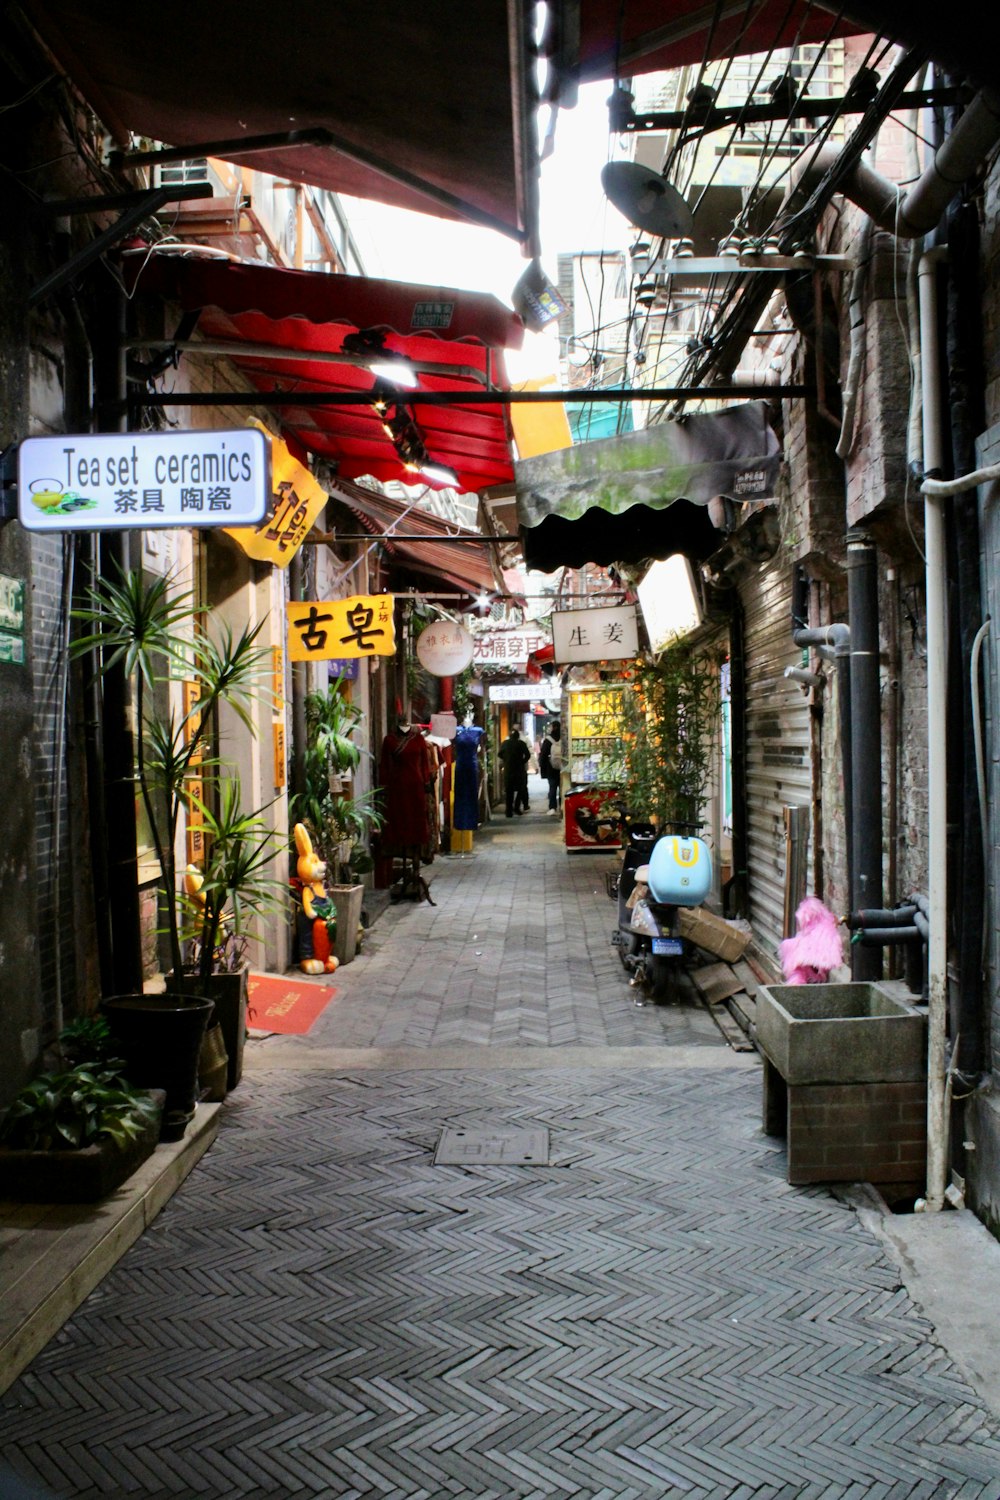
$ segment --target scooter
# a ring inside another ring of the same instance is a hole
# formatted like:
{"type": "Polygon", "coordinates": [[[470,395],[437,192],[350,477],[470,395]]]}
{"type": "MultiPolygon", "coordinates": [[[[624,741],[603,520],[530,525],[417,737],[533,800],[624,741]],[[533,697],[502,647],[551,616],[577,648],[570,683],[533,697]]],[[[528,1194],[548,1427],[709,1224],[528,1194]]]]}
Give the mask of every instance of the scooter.
{"type": "Polygon", "coordinates": [[[712,855],[702,838],[672,832],[660,832],[650,823],[623,824],[624,860],[612,894],[617,899],[618,927],[611,939],[626,970],[632,974],[631,984],[646,987],[655,1001],[672,1003],[677,997],[680,970],[689,955],[689,946],[679,933],[678,909],[700,905],[712,889],[712,855]]]}

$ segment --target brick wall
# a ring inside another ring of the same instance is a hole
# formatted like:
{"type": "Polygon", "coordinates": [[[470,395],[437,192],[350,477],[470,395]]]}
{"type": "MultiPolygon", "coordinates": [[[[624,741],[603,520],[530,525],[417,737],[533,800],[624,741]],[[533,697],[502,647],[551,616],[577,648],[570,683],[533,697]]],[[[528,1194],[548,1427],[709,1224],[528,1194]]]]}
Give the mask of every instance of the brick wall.
{"type": "Polygon", "coordinates": [[[798,1185],[838,1181],[866,1181],[881,1184],[922,1184],[926,1166],[926,1085],[924,1081],[787,1086],[772,1063],[764,1059],[763,1128],[767,1134],[786,1136],[788,1182],[798,1185]]]}

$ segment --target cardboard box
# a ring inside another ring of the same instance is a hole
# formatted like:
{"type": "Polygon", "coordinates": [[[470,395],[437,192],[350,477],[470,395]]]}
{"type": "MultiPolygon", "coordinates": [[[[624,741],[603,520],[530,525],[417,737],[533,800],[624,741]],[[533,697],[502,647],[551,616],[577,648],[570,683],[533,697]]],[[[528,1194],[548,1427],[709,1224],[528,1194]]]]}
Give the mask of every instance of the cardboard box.
{"type": "Polygon", "coordinates": [[[728,962],[734,962],[742,956],[749,942],[749,935],[735,927],[724,919],[713,914],[702,907],[691,909],[682,907],[678,912],[678,929],[681,936],[706,951],[728,962]]]}

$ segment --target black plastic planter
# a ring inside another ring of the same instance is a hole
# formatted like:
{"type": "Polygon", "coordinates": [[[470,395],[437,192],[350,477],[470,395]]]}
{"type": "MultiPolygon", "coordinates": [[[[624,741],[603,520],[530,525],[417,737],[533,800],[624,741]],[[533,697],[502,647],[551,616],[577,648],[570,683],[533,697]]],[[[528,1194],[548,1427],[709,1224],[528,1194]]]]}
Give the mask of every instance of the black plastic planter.
{"type": "Polygon", "coordinates": [[[160,1139],[179,1140],[193,1115],[198,1096],[198,1064],[202,1037],[212,1010],[212,1001],[166,993],[157,995],[134,995],[110,997],[102,1002],[101,1009],[108,1022],[116,1048],[126,1063],[126,1076],[136,1088],[163,1089],[166,1096],[160,1139]]]}

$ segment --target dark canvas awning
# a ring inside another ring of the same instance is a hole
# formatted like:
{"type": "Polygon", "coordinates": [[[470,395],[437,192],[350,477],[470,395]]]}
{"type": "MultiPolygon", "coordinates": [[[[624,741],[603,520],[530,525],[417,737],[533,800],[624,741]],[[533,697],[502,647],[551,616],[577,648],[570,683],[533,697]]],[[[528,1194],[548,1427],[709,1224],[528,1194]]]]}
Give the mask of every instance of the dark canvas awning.
{"type": "Polygon", "coordinates": [[[818,42],[863,31],[867,28],[846,18],[840,7],[834,13],[806,0],[763,0],[751,7],[743,0],[734,3],[706,4],[704,0],[673,0],[668,7],[658,0],[580,0],[578,58],[581,78],[613,78],[700,64],[704,61],[818,42]]]}
{"type": "Polygon", "coordinates": [[[722,538],[708,514],[707,503],[722,494],[741,501],[772,497],[781,457],[778,441],[768,422],[765,402],[753,402],[711,414],[699,414],[617,437],[584,444],[515,463],[518,517],[526,566],[546,571],[593,562],[602,565],[682,554],[701,562],[717,548],[722,538]]]}
{"type": "Polygon", "coordinates": [[[519,318],[492,296],[357,277],[233,263],[190,256],[145,253],[130,261],[130,286],[135,295],[153,295],[199,316],[188,352],[202,344],[225,353],[258,391],[283,396],[279,409],[284,433],[303,450],[329,462],[344,479],[363,477],[425,484],[427,480],[405,469],[374,405],[296,405],[297,394],[372,391],[376,378],[362,362],[351,363],[344,350],[345,339],[362,330],[383,334],[386,352],[403,356],[419,371],[420,388],[398,392],[417,423],[431,459],[456,471],[460,488],[472,492],[513,478],[507,405],[476,406],[475,395],[488,384],[505,391],[508,386],[501,348],[519,346],[524,332],[519,318]],[[420,391],[468,390],[469,403],[435,406],[420,403],[420,391]]]}
{"type": "Polygon", "coordinates": [[[170,5],[122,5],[116,0],[25,0],[24,8],[38,32],[119,144],[127,145],[131,134],[178,148],[233,141],[235,147],[198,152],[238,160],[280,177],[450,218],[484,222],[522,239],[534,217],[535,157],[530,117],[530,70],[524,65],[526,20],[524,0],[478,0],[472,11],[466,0],[436,0],[429,5],[343,0],[292,6],[250,0],[182,0],[170,5]],[[296,139],[238,158],[238,147],[252,138],[288,136],[296,139]],[[302,138],[324,130],[324,138],[302,138]]]}
{"type": "Polygon", "coordinates": [[[437,579],[474,597],[498,587],[490,561],[488,546],[474,540],[478,534],[444,519],[421,507],[358,485],[338,483],[331,496],[348,507],[366,531],[380,538],[387,554],[415,572],[437,579]],[[403,534],[402,539],[390,534],[394,528],[403,534]],[[459,539],[446,542],[446,537],[459,539]]]}
{"type": "Polygon", "coordinates": [[[989,42],[983,33],[989,12],[971,0],[957,0],[947,11],[947,25],[931,7],[899,5],[898,0],[825,0],[819,5],[806,0],[761,0],[754,5],[735,0],[645,0],[581,0],[572,26],[564,27],[560,67],[582,79],[621,78],[688,65],[696,67],[709,60],[822,42],[854,34],[876,33],[907,47],[925,48],[931,58],[990,85],[995,77],[995,21],[989,42]]]}

